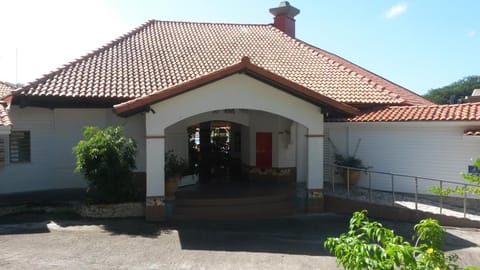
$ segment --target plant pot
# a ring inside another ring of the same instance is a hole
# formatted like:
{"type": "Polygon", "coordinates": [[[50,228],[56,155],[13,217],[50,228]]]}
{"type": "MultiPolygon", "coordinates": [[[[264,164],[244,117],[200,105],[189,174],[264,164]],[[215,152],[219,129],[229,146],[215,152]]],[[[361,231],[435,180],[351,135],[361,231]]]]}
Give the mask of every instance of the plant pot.
{"type": "Polygon", "coordinates": [[[361,172],[360,170],[350,169],[348,170],[349,174],[349,178],[347,178],[347,169],[343,169],[342,172],[342,176],[344,180],[344,182],[346,185],[348,180],[349,186],[353,186],[357,184],[360,178],[361,172]]]}
{"type": "Polygon", "coordinates": [[[169,176],[165,182],[165,199],[168,200],[174,200],[175,198],[175,194],[178,188],[178,184],[180,176],[171,176],[170,178],[169,176]]]}

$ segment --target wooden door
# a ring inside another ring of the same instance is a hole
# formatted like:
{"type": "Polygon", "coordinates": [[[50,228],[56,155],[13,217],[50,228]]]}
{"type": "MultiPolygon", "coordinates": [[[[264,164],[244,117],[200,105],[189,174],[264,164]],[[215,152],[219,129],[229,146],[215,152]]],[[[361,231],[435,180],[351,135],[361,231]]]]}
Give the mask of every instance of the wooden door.
{"type": "Polygon", "coordinates": [[[270,132],[257,132],[256,135],[256,167],[263,168],[271,168],[272,166],[272,133],[270,132]]]}

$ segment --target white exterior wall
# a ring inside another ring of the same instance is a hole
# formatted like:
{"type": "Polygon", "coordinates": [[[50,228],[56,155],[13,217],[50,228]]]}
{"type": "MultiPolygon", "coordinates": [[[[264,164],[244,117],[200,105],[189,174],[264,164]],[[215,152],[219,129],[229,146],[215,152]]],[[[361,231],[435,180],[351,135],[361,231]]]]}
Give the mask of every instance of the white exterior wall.
{"type": "MultiPolygon", "coordinates": [[[[83,138],[82,134],[84,126],[96,126],[105,127],[111,125],[124,125],[126,134],[134,138],[138,145],[137,166],[137,171],[145,171],[145,123],[144,116],[140,115],[128,118],[121,118],[114,115],[110,109],[49,109],[28,107],[23,109],[13,105],[10,114],[14,125],[11,130],[30,131],[31,143],[31,162],[26,163],[10,164],[7,152],[6,163],[4,167],[0,169],[0,194],[41,190],[75,188],[81,188],[87,186],[81,174],[73,173],[76,159],[71,149],[83,138]]],[[[8,139],[5,147],[8,153],[8,139]]]]}
{"type": "MultiPolygon", "coordinates": [[[[374,171],[389,172],[465,183],[460,174],[468,170],[467,166],[472,163],[471,158],[476,158],[480,156],[480,138],[463,137],[464,129],[475,127],[475,123],[467,122],[408,122],[406,123],[325,123],[330,138],[340,154],[353,154],[357,143],[360,139],[360,144],[356,156],[361,159],[366,166],[372,166],[374,171]]],[[[415,188],[414,179],[396,176],[394,186],[396,191],[409,192],[414,192],[415,188]]],[[[373,175],[373,186],[380,189],[391,190],[391,176],[385,176],[373,175]]],[[[428,187],[434,185],[434,182],[426,181],[420,181],[419,192],[428,193],[428,187]]],[[[368,178],[363,174],[360,186],[368,186],[368,178]]],[[[332,156],[330,162],[334,162],[332,156]]]]}
{"type": "Polygon", "coordinates": [[[248,165],[252,166],[256,166],[256,133],[261,132],[268,132],[272,133],[272,167],[282,168],[283,167],[296,167],[296,155],[295,151],[296,149],[294,141],[290,138],[291,127],[292,121],[283,117],[269,113],[260,111],[250,111],[249,113],[251,121],[250,120],[249,139],[249,161],[248,165]]]}

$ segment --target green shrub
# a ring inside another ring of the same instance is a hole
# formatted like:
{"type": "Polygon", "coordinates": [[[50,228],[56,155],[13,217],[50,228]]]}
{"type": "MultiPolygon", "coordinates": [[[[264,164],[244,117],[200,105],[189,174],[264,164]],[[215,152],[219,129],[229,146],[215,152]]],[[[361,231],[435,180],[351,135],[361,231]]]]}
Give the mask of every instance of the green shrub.
{"type": "Polygon", "coordinates": [[[89,194],[95,194],[93,199],[97,202],[108,203],[112,203],[128,201],[133,198],[134,192],[132,181],[132,171],[135,167],[136,144],[133,139],[125,137],[122,127],[108,127],[103,130],[97,127],[86,127],[83,132],[84,140],[80,140],[73,150],[77,158],[75,172],[82,172],[87,182],[89,194]]]}
{"type": "Polygon", "coordinates": [[[414,226],[415,233],[414,237],[415,245],[412,245],[408,242],[404,240],[402,236],[395,235],[394,231],[384,227],[381,223],[368,220],[365,210],[359,212],[355,212],[350,220],[349,231],[340,235],[340,237],[336,238],[329,237],[324,244],[328,251],[336,256],[337,262],[347,269],[436,269],[440,270],[447,269],[461,269],[455,264],[458,259],[457,255],[446,256],[442,250],[444,240],[445,230],[436,220],[430,219],[423,220],[418,224],[414,226]]]}
{"type": "MultiPolygon", "coordinates": [[[[470,182],[469,186],[458,184],[461,185],[454,188],[449,187],[443,189],[437,186],[433,186],[429,188],[429,191],[438,195],[444,196],[448,196],[452,194],[457,194],[461,195],[470,194],[480,195],[480,175],[476,173],[462,173],[462,177],[467,181],[470,182]]],[[[477,158],[472,166],[478,170],[480,170],[480,158],[477,158]]]]}
{"type": "Polygon", "coordinates": [[[174,154],[173,150],[168,150],[170,151],[165,152],[165,178],[174,177],[179,177],[183,175],[187,170],[188,169],[188,165],[186,161],[182,158],[174,154]]]}

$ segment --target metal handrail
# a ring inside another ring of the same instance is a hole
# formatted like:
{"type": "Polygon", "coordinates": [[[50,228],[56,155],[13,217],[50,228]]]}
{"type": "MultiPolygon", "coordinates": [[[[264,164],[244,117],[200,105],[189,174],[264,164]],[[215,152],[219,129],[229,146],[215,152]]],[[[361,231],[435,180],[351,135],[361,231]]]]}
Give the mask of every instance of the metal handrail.
{"type": "MultiPolygon", "coordinates": [[[[372,188],[372,174],[389,175],[391,180],[392,205],[395,205],[395,177],[412,178],[415,183],[415,190],[414,194],[415,198],[415,210],[418,210],[418,192],[419,180],[437,182],[442,190],[445,183],[449,184],[453,184],[459,186],[464,186],[465,189],[469,187],[478,187],[472,184],[455,182],[453,181],[430,178],[411,175],[388,172],[376,171],[368,169],[337,165],[338,164],[324,164],[327,166],[335,168],[347,169],[346,179],[347,181],[346,190],[347,188],[347,197],[350,197],[350,176],[349,171],[352,170],[361,171],[368,174],[369,201],[372,202],[372,190],[381,190],[372,188]]],[[[463,195],[463,213],[465,219],[467,216],[467,191],[463,195]]],[[[443,204],[444,196],[440,194],[439,209],[441,215],[443,210],[443,204]]],[[[332,190],[335,194],[335,172],[332,176],[332,190]]]]}

